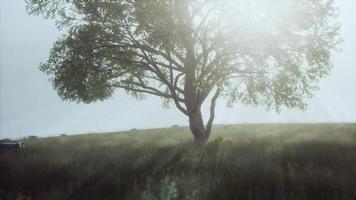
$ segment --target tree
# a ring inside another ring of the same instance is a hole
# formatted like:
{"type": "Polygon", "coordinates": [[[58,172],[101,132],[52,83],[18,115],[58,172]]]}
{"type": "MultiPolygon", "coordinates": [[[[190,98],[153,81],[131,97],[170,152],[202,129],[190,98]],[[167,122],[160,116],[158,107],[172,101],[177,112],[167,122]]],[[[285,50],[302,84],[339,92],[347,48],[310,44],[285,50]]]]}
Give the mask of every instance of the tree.
{"type": "Polygon", "coordinates": [[[109,98],[117,88],[122,88],[129,94],[139,98],[146,94],[160,96],[164,101],[164,105],[173,102],[176,107],[189,118],[190,129],[197,143],[204,143],[209,137],[214,119],[216,100],[222,96],[230,106],[238,100],[243,103],[256,105],[260,104],[278,111],[283,107],[305,109],[306,105],[303,99],[311,96],[321,78],[328,74],[331,67],[330,54],[337,46],[339,25],[334,21],[337,11],[332,0],[292,0],[288,1],[276,0],[268,1],[254,0],[77,0],[27,0],[27,9],[30,14],[42,15],[56,20],[56,24],[65,34],[54,44],[47,62],[41,64],[40,69],[49,75],[52,82],[60,97],[65,100],[89,103],[109,98]],[[205,126],[201,110],[202,104],[210,99],[210,116],[205,126]]]}

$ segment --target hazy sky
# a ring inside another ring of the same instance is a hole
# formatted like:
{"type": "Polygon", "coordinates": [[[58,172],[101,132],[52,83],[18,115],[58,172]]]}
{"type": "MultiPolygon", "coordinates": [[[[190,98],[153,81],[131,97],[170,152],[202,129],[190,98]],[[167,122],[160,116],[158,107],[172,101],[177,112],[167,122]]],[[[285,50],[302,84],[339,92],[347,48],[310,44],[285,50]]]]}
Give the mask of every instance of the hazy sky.
{"type": "MultiPolygon", "coordinates": [[[[165,109],[161,107],[161,99],[154,97],[149,97],[145,100],[140,102],[118,90],[112,98],[103,102],[88,105],[64,102],[59,98],[48,81],[48,77],[38,70],[38,66],[41,61],[45,61],[53,43],[60,35],[54,25],[53,21],[46,20],[38,16],[30,16],[26,14],[23,0],[0,0],[0,138],[16,138],[29,135],[48,136],[64,133],[69,134],[126,130],[133,128],[146,128],[170,126],[174,124],[187,125],[187,118],[177,110],[173,105],[171,109],[165,109]]],[[[267,111],[262,107],[244,106],[238,103],[232,108],[227,108],[223,102],[218,102],[215,123],[243,123],[266,122],[356,122],[356,14],[355,10],[356,0],[335,0],[340,7],[341,36],[343,37],[342,52],[333,54],[333,61],[335,65],[330,75],[321,82],[319,91],[315,93],[314,98],[307,100],[309,105],[307,111],[284,110],[279,115],[272,111],[267,111]]]]}

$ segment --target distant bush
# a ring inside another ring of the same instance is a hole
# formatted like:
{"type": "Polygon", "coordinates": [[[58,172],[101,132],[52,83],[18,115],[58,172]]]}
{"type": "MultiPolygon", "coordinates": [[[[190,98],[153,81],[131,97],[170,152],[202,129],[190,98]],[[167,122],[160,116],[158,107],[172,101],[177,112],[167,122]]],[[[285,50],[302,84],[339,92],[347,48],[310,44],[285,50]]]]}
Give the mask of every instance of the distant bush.
{"type": "Polygon", "coordinates": [[[31,135],[26,138],[29,140],[33,140],[38,139],[38,137],[34,135],[31,135]]]}
{"type": "Polygon", "coordinates": [[[170,126],[173,128],[178,128],[179,126],[180,125],[175,125],[177,124],[170,126]]]}
{"type": "Polygon", "coordinates": [[[68,135],[66,134],[64,134],[64,133],[59,136],[64,137],[68,135]]]}
{"type": "Polygon", "coordinates": [[[223,125],[223,128],[230,128],[232,126],[230,125],[223,125]]]}
{"type": "Polygon", "coordinates": [[[130,131],[137,131],[139,129],[135,128],[131,128],[133,129],[130,129],[130,131]]]}

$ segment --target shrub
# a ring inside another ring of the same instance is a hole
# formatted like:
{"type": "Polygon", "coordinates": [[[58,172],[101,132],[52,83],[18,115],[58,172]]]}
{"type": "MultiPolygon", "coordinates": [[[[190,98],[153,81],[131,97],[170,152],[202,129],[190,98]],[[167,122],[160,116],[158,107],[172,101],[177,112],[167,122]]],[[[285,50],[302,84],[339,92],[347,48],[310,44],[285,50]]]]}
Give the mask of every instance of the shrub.
{"type": "Polygon", "coordinates": [[[32,140],[34,140],[38,138],[37,136],[33,135],[29,135],[27,139],[32,140]]]}

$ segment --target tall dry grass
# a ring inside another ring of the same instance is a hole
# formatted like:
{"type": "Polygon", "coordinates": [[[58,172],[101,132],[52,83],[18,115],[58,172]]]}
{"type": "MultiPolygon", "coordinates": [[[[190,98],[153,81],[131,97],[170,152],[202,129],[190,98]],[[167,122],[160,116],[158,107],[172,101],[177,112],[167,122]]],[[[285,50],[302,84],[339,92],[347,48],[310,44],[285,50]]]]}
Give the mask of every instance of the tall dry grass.
{"type": "Polygon", "coordinates": [[[192,143],[189,131],[185,127],[161,129],[139,130],[119,133],[93,134],[38,139],[28,141],[26,150],[15,152],[0,152],[0,200],[27,199],[35,200],[48,199],[56,200],[75,199],[95,200],[102,199],[140,199],[148,185],[152,194],[159,194],[162,181],[169,176],[178,190],[177,199],[183,199],[194,191],[198,191],[200,199],[216,200],[221,199],[274,199],[351,200],[356,199],[356,124],[252,124],[248,125],[221,125],[216,127],[210,140],[206,145],[198,147],[192,143]]]}

